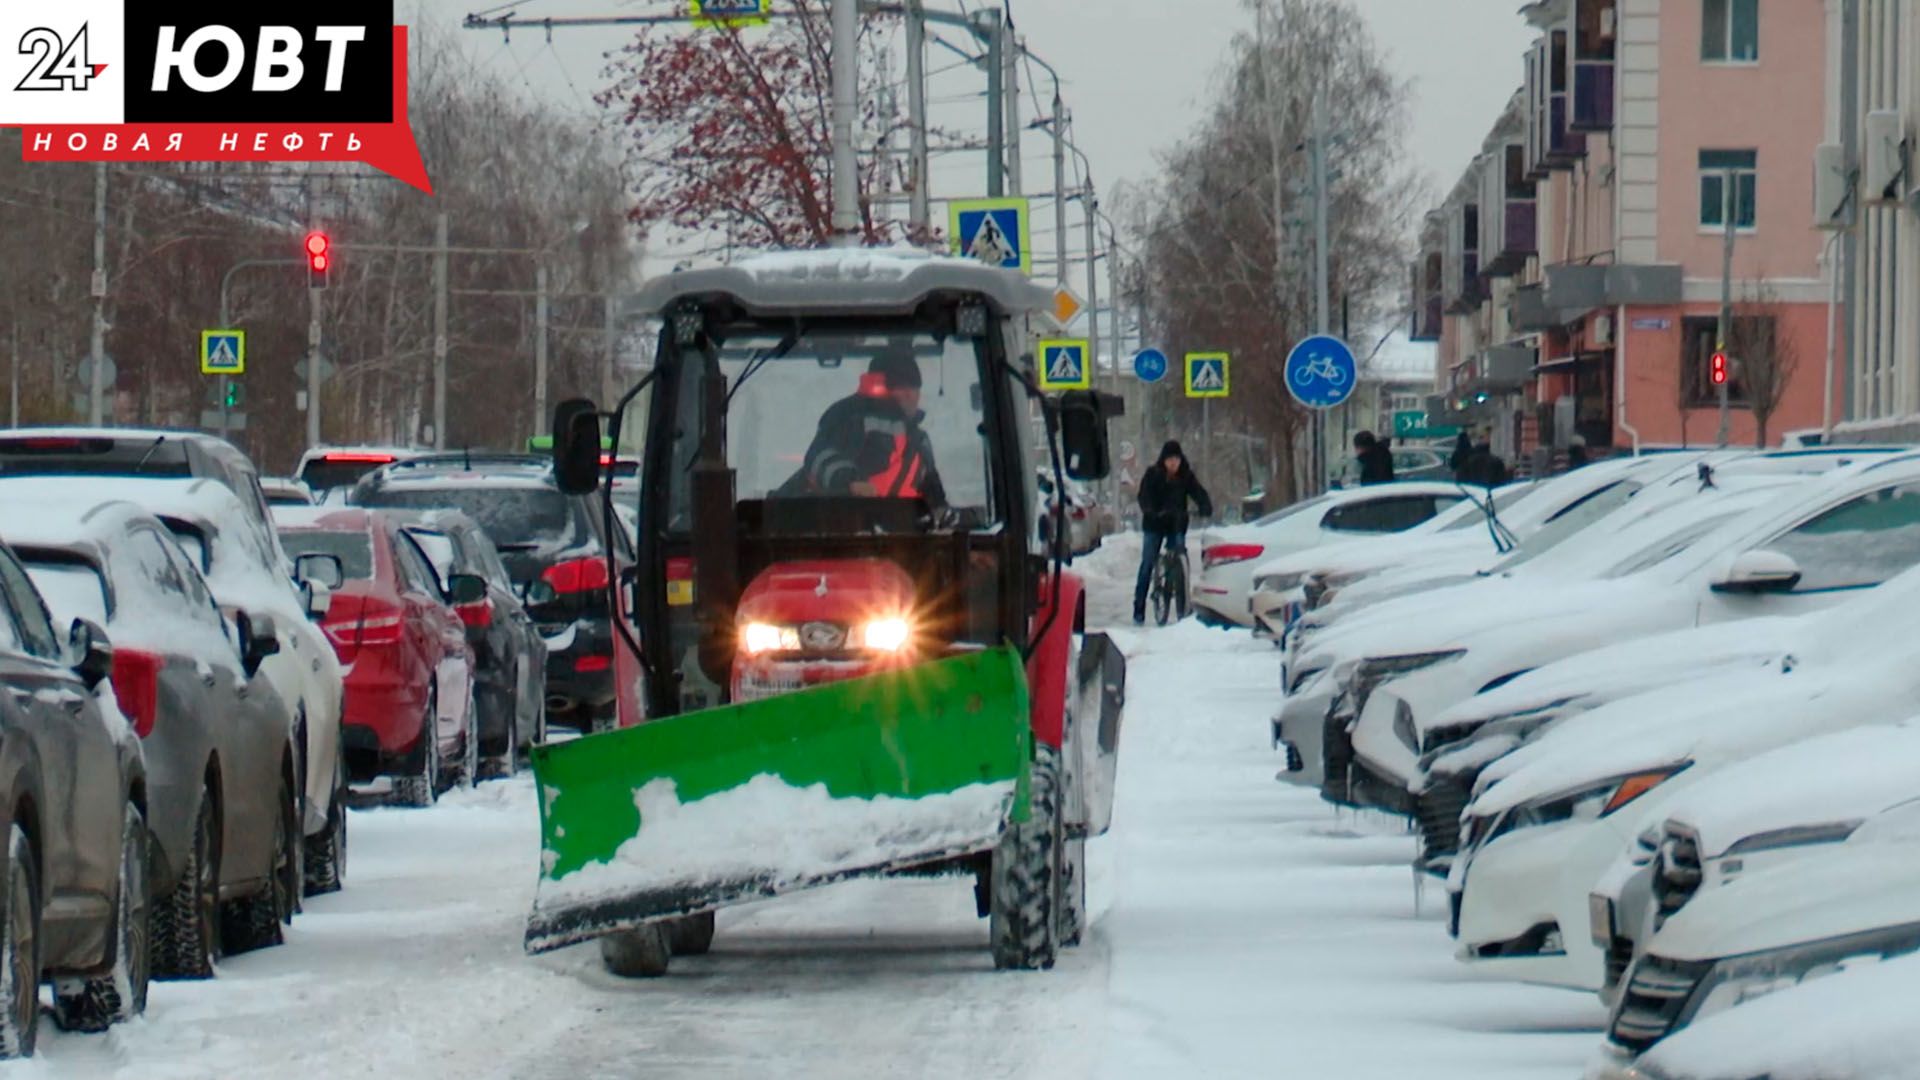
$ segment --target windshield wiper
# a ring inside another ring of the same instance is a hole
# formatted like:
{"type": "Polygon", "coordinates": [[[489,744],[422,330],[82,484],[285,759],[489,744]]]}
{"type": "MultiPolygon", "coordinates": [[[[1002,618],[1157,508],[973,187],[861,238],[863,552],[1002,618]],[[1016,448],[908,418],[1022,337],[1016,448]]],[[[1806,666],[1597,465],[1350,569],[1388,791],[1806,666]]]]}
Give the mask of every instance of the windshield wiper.
{"type": "Polygon", "coordinates": [[[1486,521],[1489,533],[1498,553],[1504,555],[1509,553],[1518,545],[1519,541],[1504,524],[1499,521],[1492,486],[1485,489],[1486,500],[1482,502],[1475,498],[1464,482],[1457,482],[1456,486],[1461,490],[1463,496],[1480,508],[1486,521]]]}
{"type": "Polygon", "coordinates": [[[150,459],[166,439],[165,434],[156,437],[152,443],[132,468],[133,473],[138,474],[142,472],[150,459]]]}
{"type": "Polygon", "coordinates": [[[729,389],[726,398],[726,405],[730,411],[731,401],[747,380],[771,362],[784,357],[794,348],[803,330],[802,325],[797,324],[774,346],[755,355],[747,363],[740,375],[729,389]]]}

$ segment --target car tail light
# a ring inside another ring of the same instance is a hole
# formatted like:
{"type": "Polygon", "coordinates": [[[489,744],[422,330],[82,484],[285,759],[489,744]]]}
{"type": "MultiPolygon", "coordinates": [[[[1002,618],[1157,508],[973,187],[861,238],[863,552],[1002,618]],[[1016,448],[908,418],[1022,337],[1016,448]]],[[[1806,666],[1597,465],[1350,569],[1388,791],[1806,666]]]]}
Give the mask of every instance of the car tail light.
{"type": "Polygon", "coordinates": [[[159,675],[165,659],[156,653],[117,647],[114,653],[111,680],[121,711],[132,722],[137,735],[145,739],[153,729],[157,712],[159,675]]]}
{"type": "Polygon", "coordinates": [[[352,639],[355,646],[385,645],[399,642],[402,637],[403,612],[398,606],[370,598],[361,608],[352,639]]]}
{"type": "Polygon", "coordinates": [[[583,655],[576,660],[575,669],[577,673],[596,673],[610,670],[612,666],[612,657],[607,655],[583,655]]]}
{"type": "Polygon", "coordinates": [[[1234,543],[1217,545],[1203,549],[1202,553],[1203,567],[1209,569],[1215,566],[1247,561],[1261,556],[1264,552],[1264,546],[1259,544],[1234,543]]]}
{"type": "Polygon", "coordinates": [[[67,451],[79,449],[84,445],[80,438],[63,436],[45,436],[43,437],[30,437],[8,440],[6,444],[10,448],[29,451],[67,451]]]}
{"type": "Polygon", "coordinates": [[[320,460],[329,463],[383,464],[390,464],[399,459],[393,454],[358,452],[335,452],[322,455],[320,460]]]}
{"type": "Polygon", "coordinates": [[[693,603],[694,593],[695,561],[690,557],[677,557],[666,560],[666,593],[669,606],[685,606],[693,603]]]}
{"type": "Polygon", "coordinates": [[[494,613],[494,608],[491,599],[484,599],[470,604],[456,605],[454,609],[464,624],[470,628],[485,628],[491,626],[494,613]]]}
{"type": "Polygon", "coordinates": [[[605,558],[589,557],[557,563],[543,571],[542,578],[559,594],[571,594],[606,589],[610,582],[605,558]]]}

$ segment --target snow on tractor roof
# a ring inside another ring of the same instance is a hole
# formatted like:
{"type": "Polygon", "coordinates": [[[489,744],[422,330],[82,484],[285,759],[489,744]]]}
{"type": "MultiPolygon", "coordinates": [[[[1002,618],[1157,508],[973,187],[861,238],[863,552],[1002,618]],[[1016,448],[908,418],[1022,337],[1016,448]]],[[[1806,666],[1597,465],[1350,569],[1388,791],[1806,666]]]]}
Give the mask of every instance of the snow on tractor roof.
{"type": "Polygon", "coordinates": [[[753,314],[789,312],[797,309],[825,313],[868,314],[909,313],[930,293],[948,291],[979,293],[1007,315],[1047,309],[1051,301],[1050,291],[1017,273],[990,267],[977,261],[934,255],[918,249],[898,246],[884,249],[842,249],[772,253],[750,257],[731,266],[678,272],[650,280],[628,303],[628,311],[645,316],[661,315],[679,298],[729,296],[753,314]]]}

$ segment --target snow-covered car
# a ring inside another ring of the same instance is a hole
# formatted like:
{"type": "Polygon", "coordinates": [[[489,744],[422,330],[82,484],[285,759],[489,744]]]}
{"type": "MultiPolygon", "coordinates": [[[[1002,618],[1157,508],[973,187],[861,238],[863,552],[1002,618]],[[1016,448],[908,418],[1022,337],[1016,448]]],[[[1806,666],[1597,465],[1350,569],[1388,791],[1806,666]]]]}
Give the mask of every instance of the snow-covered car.
{"type": "MultiPolygon", "coordinates": [[[[1687,1060],[1717,1042],[1705,1026],[1720,1018],[1726,1028],[1741,1029],[1732,1018],[1751,1008],[1754,1016],[1778,1019],[1790,1001],[1842,995],[1815,994],[1818,988],[1899,964],[1910,970],[1920,949],[1920,804],[1910,803],[1861,826],[1846,842],[1830,845],[1781,865],[1754,872],[1725,887],[1705,893],[1669,919],[1628,973],[1609,1020],[1606,1049],[1617,1067],[1598,1071],[1601,1076],[1692,1077],[1687,1060]],[[1698,1024],[1702,1035],[1691,1052],[1682,1040],[1698,1024]],[[1638,1073],[1625,1067],[1638,1054],[1638,1073]]],[[[1902,1074],[1911,1057],[1895,1071],[1857,1071],[1863,1062],[1845,1057],[1814,1063],[1810,1072],[1774,1071],[1773,1076],[1882,1077],[1902,1074]]],[[[1789,1030],[1846,1022],[1844,1015],[1794,1014],[1789,1030]]],[[[1911,1046],[1913,995],[1896,998],[1906,1015],[1898,1030],[1911,1046]]]]}
{"type": "Polygon", "coordinates": [[[426,454],[432,451],[393,446],[320,446],[310,448],[303,454],[294,472],[294,478],[306,485],[317,502],[337,501],[336,494],[350,489],[363,477],[390,464],[426,454]]]}
{"type": "MultiPolygon", "coordinates": [[[[1677,799],[1721,769],[1823,733],[1901,720],[1920,697],[1920,644],[1908,634],[1887,632],[1910,607],[1920,572],[1848,609],[1850,633],[1808,634],[1803,647],[1769,667],[1731,670],[1620,700],[1570,719],[1488,768],[1462,818],[1467,844],[1448,875],[1461,958],[1492,964],[1525,978],[1595,990],[1604,987],[1605,960],[1593,937],[1593,893],[1605,874],[1647,828],[1663,822],[1677,799]]],[[[1808,621],[1810,630],[1837,620],[1840,611],[1808,621]]]]}
{"type": "Polygon", "coordinates": [[[196,564],[225,615],[233,619],[243,612],[270,614],[280,648],[264,658],[259,668],[289,712],[284,721],[293,741],[296,769],[302,784],[299,799],[304,836],[304,886],[315,892],[338,888],[346,857],[345,773],[339,756],[344,675],[329,641],[314,620],[320,612],[311,587],[303,591],[286,572],[287,563],[276,536],[270,547],[250,525],[242,501],[223,484],[210,480],[156,478],[136,480],[103,477],[47,478],[0,479],[0,499],[24,503],[126,499],[158,517],[196,564]]]}
{"type": "MultiPolygon", "coordinates": [[[[1905,456],[1855,465],[1818,479],[1747,476],[1744,489],[1725,476],[1708,491],[1613,536],[1596,536],[1606,568],[1578,585],[1566,581],[1550,591],[1530,588],[1524,580],[1503,594],[1490,583],[1467,587],[1473,607],[1427,608],[1390,626],[1374,622],[1360,639],[1347,642],[1350,727],[1347,790],[1327,793],[1410,810],[1410,792],[1429,731],[1447,707],[1545,664],[1625,637],[1716,622],[1807,612],[1834,605],[1856,590],[1873,587],[1920,562],[1920,458],[1905,456]],[[1669,532],[1664,522],[1684,510],[1693,520],[1669,532]],[[1784,479],[1786,490],[1767,486],[1784,479]]],[[[1341,779],[1328,744],[1329,785],[1341,779]]]]}
{"type": "Polygon", "coordinates": [[[1192,605],[1201,621],[1224,625],[1251,626],[1249,606],[1254,569],[1265,560],[1360,536],[1396,533],[1418,526],[1465,497],[1461,486],[1452,483],[1406,482],[1335,491],[1285,507],[1254,522],[1209,530],[1201,539],[1202,566],[1192,586],[1192,605]]]}
{"type": "Polygon", "coordinates": [[[287,507],[311,506],[315,504],[315,499],[311,490],[302,481],[285,477],[268,477],[262,476],[260,480],[262,492],[270,508],[287,507]]]}

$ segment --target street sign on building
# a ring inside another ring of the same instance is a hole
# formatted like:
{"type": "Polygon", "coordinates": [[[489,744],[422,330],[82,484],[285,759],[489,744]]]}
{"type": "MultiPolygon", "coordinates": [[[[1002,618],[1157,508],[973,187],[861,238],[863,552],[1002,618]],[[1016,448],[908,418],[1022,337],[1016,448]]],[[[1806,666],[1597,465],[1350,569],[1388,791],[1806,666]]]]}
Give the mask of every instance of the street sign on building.
{"type": "Polygon", "coordinates": [[[1185,382],[1186,396],[1193,398],[1225,398],[1229,396],[1230,382],[1230,354],[1223,352],[1207,352],[1203,353],[1187,353],[1185,359],[1185,382]]]}
{"type": "Polygon", "coordinates": [[[1037,343],[1039,384],[1042,389],[1050,391],[1077,389],[1089,389],[1091,385],[1091,363],[1088,353],[1088,342],[1083,339],[1045,339],[1037,343]]]}
{"type": "Polygon", "coordinates": [[[1031,254],[1029,204],[1025,197],[954,201],[949,204],[949,234],[953,252],[962,257],[978,260],[999,268],[1031,273],[1031,254]]]}
{"type": "Polygon", "coordinates": [[[238,329],[215,329],[201,331],[200,368],[203,375],[242,375],[245,371],[245,331],[238,329]]]}
{"type": "Polygon", "coordinates": [[[768,22],[771,8],[771,0],[691,0],[691,20],[696,27],[712,27],[762,25],[768,22]]]}
{"type": "Polygon", "coordinates": [[[1330,409],[1346,401],[1357,387],[1358,365],[1352,350],[1341,340],[1329,335],[1314,335],[1301,340],[1289,353],[1284,370],[1286,384],[1291,394],[1301,404],[1312,409],[1330,409]]]}
{"type": "Polygon", "coordinates": [[[1139,351],[1133,358],[1133,366],[1137,377],[1144,383],[1156,383],[1166,376],[1169,366],[1168,358],[1161,350],[1150,348],[1139,351]]]}
{"type": "Polygon", "coordinates": [[[1434,426],[1428,425],[1428,413],[1424,410],[1402,410],[1393,413],[1393,437],[1400,440],[1434,438],[1451,438],[1461,430],[1457,427],[1444,425],[1434,426]]]}

